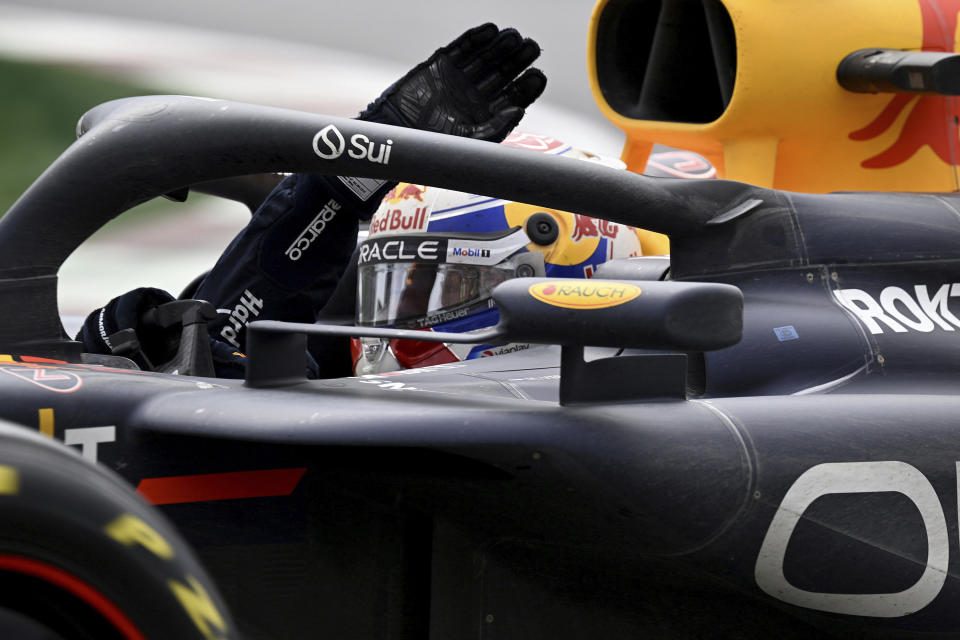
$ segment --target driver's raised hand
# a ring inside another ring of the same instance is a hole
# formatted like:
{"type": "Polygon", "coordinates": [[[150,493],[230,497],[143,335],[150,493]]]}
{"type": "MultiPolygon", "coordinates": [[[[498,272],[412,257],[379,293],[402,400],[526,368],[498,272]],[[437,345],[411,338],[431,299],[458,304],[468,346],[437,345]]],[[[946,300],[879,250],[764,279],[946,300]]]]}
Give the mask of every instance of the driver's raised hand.
{"type": "MultiPolygon", "coordinates": [[[[370,217],[394,182],[370,179],[350,179],[324,174],[295,174],[287,177],[257,210],[248,226],[236,237],[193,295],[210,302],[222,313],[208,323],[210,335],[239,351],[245,350],[245,323],[258,318],[311,323],[330,298],[356,247],[358,220],[370,217]],[[288,249],[308,231],[312,234],[309,249],[293,256],[288,249]],[[257,298],[257,313],[245,310],[244,299],[257,298]],[[325,222],[318,232],[316,224],[322,212],[325,222]]],[[[524,110],[542,93],[547,79],[538,69],[528,68],[541,52],[538,45],[512,29],[501,30],[491,23],[469,30],[398,80],[359,115],[364,120],[500,142],[524,115],[524,110]]],[[[331,358],[326,350],[320,363],[324,375],[350,375],[349,343],[342,341],[343,358],[331,358]]]]}
{"type": "Polygon", "coordinates": [[[500,29],[491,22],[468,30],[448,45],[439,49],[392,85],[360,114],[359,119],[497,142],[503,140],[522,118],[524,111],[544,90],[547,81],[541,70],[529,66],[540,56],[540,49],[535,41],[522,37],[514,28],[500,29]]]}

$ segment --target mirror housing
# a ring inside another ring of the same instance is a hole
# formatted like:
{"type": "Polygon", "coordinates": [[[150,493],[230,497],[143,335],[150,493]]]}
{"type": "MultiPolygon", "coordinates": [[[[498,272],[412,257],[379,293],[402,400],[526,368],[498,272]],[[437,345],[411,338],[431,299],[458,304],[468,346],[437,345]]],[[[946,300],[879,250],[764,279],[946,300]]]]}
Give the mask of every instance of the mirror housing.
{"type": "Polygon", "coordinates": [[[686,352],[713,350],[735,345],[742,336],[743,296],[737,287],[718,283],[633,281],[585,279],[515,278],[498,285],[492,294],[500,312],[500,322],[489,330],[467,334],[387,328],[293,323],[265,320],[248,324],[246,386],[267,387],[295,384],[306,381],[306,335],[329,335],[457,343],[504,344],[513,342],[562,345],[561,382],[561,404],[686,397],[686,352]],[[583,346],[619,347],[657,350],[675,353],[630,356],[583,362],[583,346]]]}
{"type": "Polygon", "coordinates": [[[709,351],[734,345],[741,339],[743,322],[743,295],[737,287],[720,283],[606,280],[588,279],[565,280],[534,278],[519,278],[504,282],[494,290],[493,297],[500,312],[500,321],[496,328],[505,341],[570,345],[620,347],[674,351],[709,351]]]}

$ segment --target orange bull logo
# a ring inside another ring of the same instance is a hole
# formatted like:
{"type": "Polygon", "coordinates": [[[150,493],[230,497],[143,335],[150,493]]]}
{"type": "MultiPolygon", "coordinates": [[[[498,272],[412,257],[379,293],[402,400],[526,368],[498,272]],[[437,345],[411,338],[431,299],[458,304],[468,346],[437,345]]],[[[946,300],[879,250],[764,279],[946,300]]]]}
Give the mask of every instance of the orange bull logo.
{"type": "MultiPolygon", "coordinates": [[[[943,162],[952,165],[960,164],[953,148],[957,140],[957,124],[960,119],[960,102],[957,98],[931,95],[898,94],[894,96],[880,114],[866,126],[849,134],[851,140],[864,141],[876,138],[890,129],[903,111],[913,104],[897,139],[888,149],[860,163],[865,168],[884,168],[896,166],[908,160],[924,145],[929,146],[943,162]]],[[[954,52],[958,13],[960,9],[960,0],[918,0],[922,18],[922,51],[954,52]]]]}

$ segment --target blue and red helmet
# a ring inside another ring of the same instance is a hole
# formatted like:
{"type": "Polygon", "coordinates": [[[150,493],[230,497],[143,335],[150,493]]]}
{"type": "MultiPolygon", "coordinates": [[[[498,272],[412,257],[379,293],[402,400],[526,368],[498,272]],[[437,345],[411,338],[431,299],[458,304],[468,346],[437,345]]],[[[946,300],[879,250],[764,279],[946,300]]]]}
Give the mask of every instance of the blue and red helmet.
{"type": "MultiPolygon", "coordinates": [[[[598,266],[611,259],[642,255],[642,230],[582,215],[526,204],[402,182],[387,194],[371,221],[368,237],[359,248],[357,325],[463,333],[485,329],[496,324],[500,317],[491,297],[492,289],[503,281],[515,277],[590,278],[598,266]]],[[[447,363],[526,349],[529,345],[467,345],[363,338],[352,343],[356,374],[364,374],[447,363]]],[[[624,168],[622,163],[577,150],[553,138],[515,132],[502,143],[624,168]]]]}

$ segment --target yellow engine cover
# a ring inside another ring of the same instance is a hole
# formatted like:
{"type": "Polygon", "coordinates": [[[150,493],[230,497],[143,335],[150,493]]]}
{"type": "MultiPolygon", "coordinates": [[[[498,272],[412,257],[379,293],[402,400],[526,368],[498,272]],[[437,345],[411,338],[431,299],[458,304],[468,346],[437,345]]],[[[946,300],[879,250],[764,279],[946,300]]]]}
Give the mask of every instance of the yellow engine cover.
{"type": "Polygon", "coordinates": [[[871,47],[907,50],[956,51],[959,0],[623,0],[598,0],[591,20],[588,44],[588,66],[593,93],[604,115],[627,134],[623,158],[631,170],[642,171],[653,142],[701,152],[715,164],[721,177],[793,191],[822,192],[844,190],[958,191],[960,97],[908,94],[859,94],[844,90],[836,80],[836,67],[850,52],[871,47]],[[705,11],[704,25],[719,14],[735,42],[727,42],[730,59],[735,59],[735,76],[715,119],[696,123],[658,107],[643,107],[643,96],[651,87],[629,87],[667,78],[696,100],[696,89],[683,86],[684,67],[676,62],[691,60],[690,51],[702,53],[700,62],[708,66],[718,47],[708,26],[697,28],[696,11],[705,11]],[[614,74],[617,84],[600,82],[614,74]],[[639,107],[630,106],[635,94],[639,107]]]}

